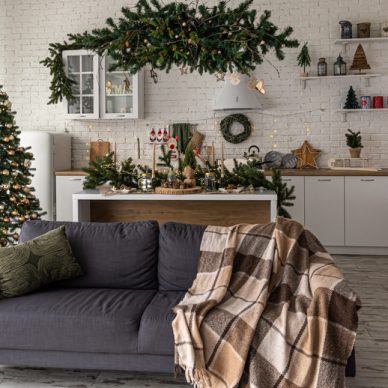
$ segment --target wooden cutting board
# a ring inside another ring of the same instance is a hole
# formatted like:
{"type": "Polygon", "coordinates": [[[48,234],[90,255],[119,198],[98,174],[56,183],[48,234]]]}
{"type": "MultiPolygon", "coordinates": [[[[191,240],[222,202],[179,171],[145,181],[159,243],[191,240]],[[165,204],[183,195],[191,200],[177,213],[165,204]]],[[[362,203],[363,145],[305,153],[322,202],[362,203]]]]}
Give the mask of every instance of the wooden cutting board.
{"type": "Polygon", "coordinates": [[[89,153],[90,161],[95,161],[97,157],[103,158],[101,157],[103,157],[110,152],[110,142],[104,141],[93,141],[91,142],[90,143],[90,151],[89,153]]]}

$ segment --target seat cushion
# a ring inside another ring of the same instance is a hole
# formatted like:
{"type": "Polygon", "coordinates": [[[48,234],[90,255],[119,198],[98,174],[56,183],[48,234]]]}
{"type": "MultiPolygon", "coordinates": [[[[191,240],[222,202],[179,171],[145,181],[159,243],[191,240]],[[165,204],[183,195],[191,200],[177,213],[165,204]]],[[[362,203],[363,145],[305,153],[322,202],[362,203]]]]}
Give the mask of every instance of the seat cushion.
{"type": "Polygon", "coordinates": [[[20,237],[21,241],[27,241],[58,227],[63,224],[74,255],[78,260],[85,275],[79,278],[62,282],[60,286],[72,287],[134,289],[157,289],[157,261],[159,228],[157,222],[113,223],[83,223],[36,221],[30,221],[23,224],[20,237]]]}
{"type": "Polygon", "coordinates": [[[197,263],[200,251],[200,247],[202,239],[206,226],[198,225],[191,225],[175,223],[170,222],[165,224],[160,227],[159,244],[159,255],[158,268],[159,290],[185,291],[190,288],[197,273],[197,263]]]}
{"type": "Polygon", "coordinates": [[[168,291],[159,291],[155,296],[144,312],[140,323],[138,348],[140,354],[165,355],[174,355],[174,340],[171,323],[176,315],[172,312],[173,307],[179,303],[183,298],[186,292],[168,291]]]}
{"type": "Polygon", "coordinates": [[[129,354],[137,353],[138,333],[141,317],[144,311],[156,292],[152,290],[139,291],[112,289],[58,288],[45,290],[36,293],[10,299],[0,300],[0,325],[1,329],[0,342],[0,349],[37,350],[44,350],[82,352],[107,352],[129,354]]]}

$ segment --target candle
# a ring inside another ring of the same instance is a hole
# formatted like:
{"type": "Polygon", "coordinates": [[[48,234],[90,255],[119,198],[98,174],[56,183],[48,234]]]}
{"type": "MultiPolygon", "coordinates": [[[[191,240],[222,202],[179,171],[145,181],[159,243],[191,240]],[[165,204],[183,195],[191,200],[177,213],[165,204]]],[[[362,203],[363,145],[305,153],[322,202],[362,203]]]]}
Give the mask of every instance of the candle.
{"type": "Polygon", "coordinates": [[[116,164],[117,160],[117,144],[118,143],[114,142],[114,161],[116,164]]]}
{"type": "Polygon", "coordinates": [[[152,178],[155,178],[156,162],[156,145],[157,144],[153,143],[153,157],[152,174],[152,178]]]}
{"type": "Polygon", "coordinates": [[[221,146],[221,177],[224,177],[224,144],[222,141],[221,146]]]}
{"type": "Polygon", "coordinates": [[[215,163],[215,153],[214,144],[214,140],[212,143],[212,155],[211,153],[212,157],[212,165],[216,164],[215,163]]]}

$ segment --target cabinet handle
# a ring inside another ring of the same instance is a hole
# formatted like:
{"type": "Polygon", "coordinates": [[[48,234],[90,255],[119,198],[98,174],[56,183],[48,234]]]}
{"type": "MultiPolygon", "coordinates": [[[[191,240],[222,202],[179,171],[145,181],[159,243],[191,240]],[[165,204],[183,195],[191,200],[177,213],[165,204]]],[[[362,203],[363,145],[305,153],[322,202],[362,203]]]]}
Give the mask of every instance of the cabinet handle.
{"type": "Polygon", "coordinates": [[[376,180],[374,179],[361,179],[361,182],[373,182],[376,180]]]}
{"type": "Polygon", "coordinates": [[[318,179],[318,182],[330,182],[333,180],[329,179],[318,179]]]}
{"type": "Polygon", "coordinates": [[[293,180],[290,178],[283,178],[283,181],[286,182],[290,182],[293,180]]]}
{"type": "Polygon", "coordinates": [[[88,117],[86,115],[79,115],[80,118],[88,117]]]}
{"type": "Polygon", "coordinates": [[[83,179],[81,178],[70,178],[69,181],[80,181],[83,179]]]}
{"type": "Polygon", "coordinates": [[[117,117],[125,117],[125,114],[119,114],[121,115],[117,115],[117,117]]]}

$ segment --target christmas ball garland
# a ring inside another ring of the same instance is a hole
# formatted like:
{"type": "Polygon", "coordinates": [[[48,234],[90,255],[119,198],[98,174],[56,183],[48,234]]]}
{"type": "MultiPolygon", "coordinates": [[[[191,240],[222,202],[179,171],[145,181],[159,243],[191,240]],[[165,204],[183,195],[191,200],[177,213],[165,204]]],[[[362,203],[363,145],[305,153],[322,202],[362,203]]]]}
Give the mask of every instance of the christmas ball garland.
{"type": "Polygon", "coordinates": [[[250,121],[249,121],[248,117],[242,114],[234,114],[226,117],[221,121],[220,126],[221,132],[223,136],[226,141],[234,144],[238,144],[244,141],[251,135],[252,131],[252,126],[250,121]],[[236,122],[243,126],[243,132],[238,133],[236,136],[231,133],[231,126],[236,122]]]}

